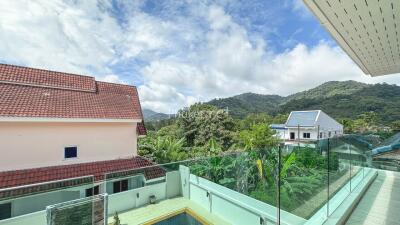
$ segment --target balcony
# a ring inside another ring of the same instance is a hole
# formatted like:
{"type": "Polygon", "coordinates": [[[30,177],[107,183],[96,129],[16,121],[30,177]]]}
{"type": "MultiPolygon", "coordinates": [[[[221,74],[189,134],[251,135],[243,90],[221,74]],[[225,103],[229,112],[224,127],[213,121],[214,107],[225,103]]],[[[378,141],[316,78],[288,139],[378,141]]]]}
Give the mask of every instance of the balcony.
{"type": "MultiPolygon", "coordinates": [[[[23,192],[28,187],[18,187],[11,190],[0,190],[2,198],[0,203],[13,202],[13,217],[0,221],[0,225],[29,224],[35,225],[54,224],[112,224],[117,213],[121,224],[165,224],[172,221],[191,221],[195,224],[353,224],[377,224],[383,221],[387,224],[395,224],[399,220],[397,210],[400,205],[399,172],[387,170],[387,161],[382,160],[386,154],[374,154],[376,144],[370,141],[370,137],[355,135],[345,135],[316,141],[311,145],[300,145],[289,148],[279,145],[266,149],[242,152],[235,152],[214,157],[203,158],[152,166],[133,170],[114,172],[106,175],[100,183],[90,178],[79,178],[54,182],[43,192],[23,192]],[[101,195],[85,198],[80,192],[95,187],[101,195]],[[150,176],[155,170],[163,176],[150,176]]],[[[32,185],[29,190],[40,190],[39,186],[32,185]]],[[[397,170],[396,164],[392,161],[390,169],[397,170]]]]}

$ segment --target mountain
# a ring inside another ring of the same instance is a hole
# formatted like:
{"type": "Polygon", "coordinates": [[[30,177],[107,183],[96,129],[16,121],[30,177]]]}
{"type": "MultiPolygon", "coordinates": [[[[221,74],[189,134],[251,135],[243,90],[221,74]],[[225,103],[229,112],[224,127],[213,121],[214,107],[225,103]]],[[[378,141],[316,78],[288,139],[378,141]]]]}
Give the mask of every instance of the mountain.
{"type": "Polygon", "coordinates": [[[238,118],[242,118],[250,113],[265,112],[272,115],[280,113],[286,114],[294,110],[301,110],[320,109],[337,119],[348,118],[355,119],[359,114],[374,111],[382,122],[387,123],[400,119],[400,87],[396,85],[382,84],[366,84],[354,81],[330,81],[311,89],[284,97],[277,95],[264,95],[251,93],[247,93],[226,98],[215,99],[207,103],[215,106],[219,108],[228,108],[231,115],[238,118]]]}
{"type": "Polygon", "coordinates": [[[146,122],[151,121],[157,121],[167,119],[168,119],[173,115],[161,113],[153,111],[153,110],[148,109],[144,109],[142,110],[144,118],[144,119],[146,122]]]}
{"type": "Polygon", "coordinates": [[[400,87],[396,85],[382,84],[376,84],[374,85],[369,85],[359,90],[352,93],[343,93],[331,96],[323,96],[311,99],[309,98],[302,98],[290,100],[279,106],[281,112],[289,112],[293,110],[297,110],[320,109],[337,119],[346,118],[354,119],[360,114],[368,112],[375,112],[379,120],[384,123],[388,123],[396,120],[400,120],[400,87]]]}
{"type": "Polygon", "coordinates": [[[349,80],[351,81],[330,81],[308,90],[300,92],[287,96],[285,99],[286,102],[291,100],[306,99],[318,99],[332,97],[338,95],[350,95],[355,93],[359,91],[364,88],[371,86],[371,85],[355,81],[349,80]]]}
{"type": "Polygon", "coordinates": [[[277,95],[264,95],[252,93],[246,93],[227,98],[214,99],[207,103],[208,104],[213,105],[219,108],[223,109],[227,109],[232,116],[237,117],[243,117],[248,114],[251,113],[265,112],[270,114],[274,114],[277,112],[279,104],[283,103],[284,97],[277,95]]]}

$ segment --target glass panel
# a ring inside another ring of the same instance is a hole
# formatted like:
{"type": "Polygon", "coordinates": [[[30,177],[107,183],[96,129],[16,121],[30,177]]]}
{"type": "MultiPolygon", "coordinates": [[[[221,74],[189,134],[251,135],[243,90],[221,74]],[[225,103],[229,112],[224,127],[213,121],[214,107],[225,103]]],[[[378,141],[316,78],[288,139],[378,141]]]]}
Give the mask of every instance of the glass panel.
{"type": "MultiPolygon", "coordinates": [[[[327,179],[328,175],[327,170],[326,141],[300,140],[293,144],[287,143],[281,148],[280,161],[281,161],[280,172],[280,191],[281,213],[281,219],[284,219],[283,215],[290,216],[295,219],[297,224],[301,224],[309,220],[316,224],[321,224],[325,221],[327,216],[326,209],[327,198],[328,194],[327,189],[327,179]]],[[[297,128],[296,133],[309,132],[304,128],[297,128]]],[[[318,138],[318,134],[315,133],[311,138],[318,138]]]]}
{"type": "Polygon", "coordinates": [[[128,179],[128,190],[117,194],[110,194],[108,211],[110,216],[118,213],[122,224],[137,223],[143,223],[165,217],[170,211],[185,210],[185,208],[200,207],[208,213],[196,215],[212,224],[218,224],[222,221],[242,224],[251,223],[259,224],[263,221],[268,224],[277,222],[277,179],[278,148],[273,148],[265,150],[257,150],[235,153],[231,153],[218,156],[152,166],[138,169],[107,174],[104,184],[108,193],[113,182],[123,179],[128,179]],[[131,184],[134,179],[136,183],[139,177],[142,181],[143,185],[136,187],[131,184]],[[151,208],[151,214],[143,215],[143,210],[147,210],[146,206],[151,208]],[[154,205],[148,205],[156,202],[160,204],[154,205]]]}
{"type": "Polygon", "coordinates": [[[372,145],[370,154],[367,155],[369,161],[368,165],[371,167],[384,170],[395,171],[400,171],[399,157],[400,141],[400,133],[396,133],[392,135],[374,135],[379,137],[380,143],[373,143],[372,145]]]}
{"type": "Polygon", "coordinates": [[[328,152],[329,163],[328,167],[329,171],[329,180],[328,187],[329,193],[328,216],[332,214],[347,197],[350,194],[351,188],[350,180],[351,176],[351,160],[346,155],[351,151],[346,143],[343,142],[341,138],[335,137],[329,139],[328,152]]]}
{"type": "MultiPolygon", "coordinates": [[[[80,177],[62,180],[53,181],[49,182],[32,184],[33,185],[28,185],[10,188],[0,189],[0,201],[2,201],[15,198],[32,196],[43,193],[49,194],[49,192],[60,191],[80,186],[93,186],[94,178],[93,176],[88,176],[84,177],[80,177]]],[[[54,196],[52,199],[56,199],[54,196]]],[[[53,204],[58,202],[52,202],[53,204]]]]}
{"type": "Polygon", "coordinates": [[[0,201],[11,201],[15,209],[12,214],[13,218],[23,216],[45,210],[48,205],[55,204],[71,200],[79,199],[81,196],[80,188],[84,191],[88,188],[93,187],[94,176],[86,176],[88,177],[83,177],[61,180],[43,183],[29,185],[10,188],[0,190],[0,201]],[[29,207],[21,207],[24,205],[29,205],[29,207]]]}

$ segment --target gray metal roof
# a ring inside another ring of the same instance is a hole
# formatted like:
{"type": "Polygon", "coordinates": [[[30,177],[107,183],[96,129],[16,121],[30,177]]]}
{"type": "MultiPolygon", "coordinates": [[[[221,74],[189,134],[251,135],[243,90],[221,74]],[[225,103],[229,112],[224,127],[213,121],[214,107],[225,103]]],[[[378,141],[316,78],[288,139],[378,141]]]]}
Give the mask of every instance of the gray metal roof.
{"type": "Polygon", "coordinates": [[[270,128],[275,129],[286,129],[286,125],[284,124],[272,124],[271,123],[270,128]]]}
{"type": "Polygon", "coordinates": [[[287,128],[288,127],[305,126],[315,126],[315,124],[319,111],[315,110],[316,111],[292,111],[286,123],[287,128]]]}

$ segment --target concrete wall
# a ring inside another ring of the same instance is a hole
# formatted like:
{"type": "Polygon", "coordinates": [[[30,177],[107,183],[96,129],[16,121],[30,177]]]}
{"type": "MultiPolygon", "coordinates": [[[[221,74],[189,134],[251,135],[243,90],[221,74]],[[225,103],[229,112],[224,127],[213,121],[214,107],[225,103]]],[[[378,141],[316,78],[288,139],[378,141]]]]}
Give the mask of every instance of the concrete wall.
{"type": "Polygon", "coordinates": [[[30,168],[86,162],[122,158],[137,155],[137,140],[136,123],[58,123],[26,122],[0,122],[0,138],[1,148],[3,153],[0,159],[0,171],[30,168]],[[64,159],[64,148],[68,146],[78,146],[78,157],[74,159],[64,159]]]}
{"type": "Polygon", "coordinates": [[[0,220],[0,225],[45,225],[47,224],[46,215],[46,211],[41,211],[37,212],[21,216],[4,220],[0,220]]]}
{"type": "Polygon", "coordinates": [[[171,172],[168,172],[166,175],[166,198],[172,198],[183,195],[182,194],[182,189],[181,184],[180,175],[179,171],[175,171],[171,172]]]}
{"type": "Polygon", "coordinates": [[[77,199],[85,197],[85,190],[91,187],[91,185],[85,185],[83,186],[75,187],[56,191],[43,193],[19,198],[12,199],[4,201],[0,201],[0,204],[7,203],[11,203],[11,216],[14,217],[19,217],[19,216],[37,212],[40,211],[45,210],[47,206],[59,203],[77,199]]]}
{"type": "Polygon", "coordinates": [[[45,210],[47,206],[55,204],[80,198],[80,191],[60,191],[58,192],[54,192],[46,194],[32,196],[30,197],[17,199],[12,202],[12,217],[23,215],[42,210],[45,210]]]}
{"type": "Polygon", "coordinates": [[[108,212],[110,216],[115,214],[115,212],[121,212],[143,206],[149,204],[149,197],[152,195],[156,196],[156,200],[158,201],[179,196],[181,195],[180,188],[180,178],[179,171],[174,171],[166,173],[166,181],[158,183],[127,191],[109,195],[108,198],[109,199],[108,206],[108,212]]]}

